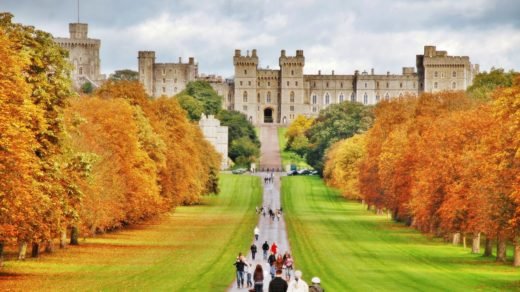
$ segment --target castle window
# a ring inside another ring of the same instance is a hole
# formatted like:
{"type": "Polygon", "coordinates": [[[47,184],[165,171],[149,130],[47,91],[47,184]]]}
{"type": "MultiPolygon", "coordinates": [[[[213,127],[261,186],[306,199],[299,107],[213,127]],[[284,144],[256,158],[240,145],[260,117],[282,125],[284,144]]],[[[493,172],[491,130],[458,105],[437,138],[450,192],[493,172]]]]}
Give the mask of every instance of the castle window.
{"type": "Polygon", "coordinates": [[[166,92],[166,88],[164,87],[162,87],[162,92],[165,93],[166,92]]]}
{"type": "Polygon", "coordinates": [[[444,78],[445,76],[444,72],[441,72],[441,78],[444,78]]]}
{"type": "Polygon", "coordinates": [[[293,112],[294,110],[294,106],[290,106],[290,111],[293,112]]]}
{"type": "Polygon", "coordinates": [[[268,86],[271,86],[270,82],[268,82],[268,86]]]}
{"type": "Polygon", "coordinates": [[[259,81],[258,84],[259,88],[261,84],[259,81]]]}
{"type": "Polygon", "coordinates": [[[315,89],[316,85],[316,82],[313,82],[313,86],[315,89]]]}
{"type": "Polygon", "coordinates": [[[247,70],[244,70],[244,75],[247,75],[247,70]]]}
{"type": "Polygon", "coordinates": [[[368,104],[368,96],[366,92],[364,95],[364,99],[363,100],[365,105],[368,104]]]}
{"type": "Polygon", "coordinates": [[[174,81],[174,83],[177,83],[177,78],[175,78],[174,81]]]}
{"type": "Polygon", "coordinates": [[[344,96],[342,92],[339,97],[339,101],[340,103],[344,101],[344,96]]]}
{"type": "Polygon", "coordinates": [[[438,77],[438,73],[436,70],[434,73],[434,77],[437,78],[438,77]]]}
{"type": "Polygon", "coordinates": [[[401,81],[400,83],[400,88],[402,88],[403,87],[403,83],[401,81]]]}
{"type": "Polygon", "coordinates": [[[298,81],[295,81],[295,86],[298,86],[298,81]]]}
{"type": "Polygon", "coordinates": [[[243,81],[240,81],[240,86],[242,86],[243,85],[243,81]]]}
{"type": "Polygon", "coordinates": [[[243,107],[243,111],[247,111],[247,105],[244,105],[243,107]]]}
{"type": "Polygon", "coordinates": [[[163,78],[163,83],[166,83],[166,80],[167,79],[163,78]]]}
{"type": "Polygon", "coordinates": [[[436,82],[434,82],[434,89],[437,89],[438,87],[438,83],[436,82]]]}
{"type": "Polygon", "coordinates": [[[386,88],[389,88],[389,82],[386,82],[386,88]]]}
{"type": "Polygon", "coordinates": [[[388,91],[385,95],[385,99],[388,100],[389,100],[390,97],[389,96],[388,91]]]}
{"type": "Polygon", "coordinates": [[[312,104],[316,104],[317,102],[317,97],[314,93],[314,95],[312,95],[312,104]]]}
{"type": "Polygon", "coordinates": [[[247,102],[247,91],[244,91],[243,94],[243,102],[247,102]]]}
{"type": "Polygon", "coordinates": [[[454,83],[453,81],[452,85],[452,89],[456,89],[457,86],[455,81],[454,83]]]}
{"type": "Polygon", "coordinates": [[[292,91],[291,90],[290,97],[290,102],[294,102],[295,96],[294,92],[292,91]]]}
{"type": "Polygon", "coordinates": [[[248,85],[251,86],[251,81],[248,81],[248,85]]]}
{"type": "Polygon", "coordinates": [[[329,93],[326,93],[325,96],[325,103],[326,105],[330,104],[330,97],[329,93]]]}
{"type": "Polygon", "coordinates": [[[341,88],[343,88],[343,82],[341,82],[340,85],[341,88]]]}
{"type": "Polygon", "coordinates": [[[294,70],[291,70],[291,75],[294,75],[294,70]]]}
{"type": "Polygon", "coordinates": [[[79,73],[80,75],[83,74],[83,68],[81,67],[79,67],[79,73]]]}
{"type": "Polygon", "coordinates": [[[269,92],[271,91],[267,92],[266,102],[269,103],[271,102],[271,92],[269,92]]]}
{"type": "Polygon", "coordinates": [[[259,92],[257,95],[257,102],[260,103],[260,98],[261,100],[260,94],[259,92]]]}
{"type": "Polygon", "coordinates": [[[364,85],[366,89],[367,87],[367,83],[365,81],[364,85]]]}
{"type": "Polygon", "coordinates": [[[326,86],[328,89],[329,85],[329,82],[326,82],[326,86]]]}
{"type": "Polygon", "coordinates": [[[376,82],[376,88],[379,89],[379,82],[376,82]]]}
{"type": "Polygon", "coordinates": [[[457,72],[455,71],[452,72],[452,77],[455,78],[457,77],[457,72]]]}
{"type": "Polygon", "coordinates": [[[353,91],[351,94],[351,102],[355,102],[356,100],[355,94],[353,91]]]}
{"type": "Polygon", "coordinates": [[[291,85],[290,84],[289,80],[288,82],[287,80],[287,86],[291,85]]]}
{"type": "Polygon", "coordinates": [[[314,106],[312,109],[313,112],[317,112],[317,107],[314,106]]]}

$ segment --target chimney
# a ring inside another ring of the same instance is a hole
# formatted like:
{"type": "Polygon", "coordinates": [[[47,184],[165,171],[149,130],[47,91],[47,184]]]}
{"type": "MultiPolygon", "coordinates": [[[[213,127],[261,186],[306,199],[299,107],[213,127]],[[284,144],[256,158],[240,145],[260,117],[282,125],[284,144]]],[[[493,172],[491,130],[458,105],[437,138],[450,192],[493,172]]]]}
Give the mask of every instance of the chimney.
{"type": "Polygon", "coordinates": [[[189,64],[192,65],[196,62],[194,62],[194,57],[189,57],[189,64]]]}
{"type": "Polygon", "coordinates": [[[247,52],[246,56],[249,57],[249,50],[245,51],[247,52]]]}
{"type": "Polygon", "coordinates": [[[286,56],[286,52],[283,48],[283,50],[281,50],[281,57],[285,57],[286,56]]]}
{"type": "Polygon", "coordinates": [[[334,70],[332,70],[332,75],[334,75],[334,70]]]}
{"type": "Polygon", "coordinates": [[[241,53],[241,50],[237,49],[235,49],[235,55],[236,57],[240,57],[241,53]]]}
{"type": "Polygon", "coordinates": [[[180,65],[182,62],[182,57],[179,57],[179,61],[178,61],[180,65]]]}
{"type": "Polygon", "coordinates": [[[321,75],[321,70],[319,70],[318,73],[318,75],[321,75]]]}
{"type": "Polygon", "coordinates": [[[371,75],[374,75],[374,68],[371,68],[371,75]]]}
{"type": "Polygon", "coordinates": [[[252,51],[252,57],[257,57],[257,51],[258,50],[254,49],[252,51]]]}
{"type": "Polygon", "coordinates": [[[390,71],[387,71],[387,76],[389,76],[390,75],[390,71]]]}

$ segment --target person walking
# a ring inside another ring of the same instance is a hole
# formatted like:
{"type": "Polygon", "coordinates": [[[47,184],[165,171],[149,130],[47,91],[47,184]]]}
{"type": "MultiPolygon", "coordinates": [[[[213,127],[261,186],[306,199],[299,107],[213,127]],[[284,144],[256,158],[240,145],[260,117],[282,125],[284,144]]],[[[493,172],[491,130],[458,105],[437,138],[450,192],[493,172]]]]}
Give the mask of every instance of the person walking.
{"type": "Polygon", "coordinates": [[[286,268],[286,279],[289,281],[291,278],[291,276],[293,268],[294,263],[292,258],[290,254],[287,251],[286,254],[284,256],[284,264],[286,268]]]}
{"type": "Polygon", "coordinates": [[[263,255],[264,260],[267,260],[268,252],[270,248],[270,247],[267,241],[264,241],[266,242],[262,245],[263,255]]]}
{"type": "Polygon", "coordinates": [[[252,243],[252,244],[250,248],[252,256],[252,259],[255,260],[255,256],[257,252],[257,245],[256,247],[255,243],[252,243]]]}
{"type": "Polygon", "coordinates": [[[271,281],[269,285],[269,292],[286,292],[288,289],[288,285],[286,281],[282,278],[282,270],[278,270],[277,269],[275,278],[272,280],[271,281]]]}
{"type": "Polygon", "coordinates": [[[252,277],[252,273],[251,268],[252,270],[252,265],[246,263],[246,264],[244,268],[244,272],[247,277],[247,288],[252,288],[253,286],[252,277]]]}
{"type": "Polygon", "coordinates": [[[257,264],[253,276],[254,286],[255,292],[263,292],[264,273],[263,272],[262,266],[259,264],[257,264]]]}
{"type": "Polygon", "coordinates": [[[287,292],[309,292],[309,288],[307,283],[302,279],[302,272],[298,270],[294,272],[295,276],[294,279],[289,282],[288,284],[288,288],[287,292]]]}
{"type": "Polygon", "coordinates": [[[268,263],[270,267],[271,280],[272,279],[274,279],[275,275],[276,268],[275,265],[276,261],[276,257],[275,254],[271,253],[268,259],[268,263]]]}
{"type": "Polygon", "coordinates": [[[271,246],[271,252],[276,255],[277,253],[277,246],[275,242],[273,242],[271,246]]]}
{"type": "Polygon", "coordinates": [[[255,240],[258,240],[260,231],[258,227],[259,226],[255,226],[254,231],[255,240]]]}
{"type": "Polygon", "coordinates": [[[322,292],[326,291],[321,287],[321,282],[320,278],[316,277],[315,277],[311,279],[312,284],[309,288],[309,292],[322,292]]]}
{"type": "Polygon", "coordinates": [[[234,264],[236,268],[237,286],[239,288],[243,287],[244,285],[244,271],[246,263],[245,262],[242,257],[242,254],[240,253],[236,260],[234,264]]]}

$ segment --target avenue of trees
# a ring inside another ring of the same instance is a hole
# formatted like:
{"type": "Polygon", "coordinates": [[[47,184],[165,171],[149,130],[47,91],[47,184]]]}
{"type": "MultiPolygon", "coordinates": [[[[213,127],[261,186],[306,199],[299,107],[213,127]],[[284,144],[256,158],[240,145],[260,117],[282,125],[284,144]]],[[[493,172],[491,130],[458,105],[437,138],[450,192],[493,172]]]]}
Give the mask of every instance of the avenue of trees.
{"type": "Polygon", "coordinates": [[[506,261],[507,242],[514,245],[514,266],[520,266],[520,77],[511,72],[506,73],[502,70],[494,70],[476,76],[474,85],[466,92],[444,92],[384,101],[376,105],[374,125],[366,132],[337,142],[327,151],[324,178],[329,185],[339,188],[347,198],[361,200],[378,213],[389,212],[394,220],[404,222],[423,232],[453,240],[454,244],[466,244],[467,239],[472,239],[472,252],[480,253],[481,238],[485,239],[484,255],[491,256],[494,242],[497,249],[496,253],[497,261],[506,261]]]}
{"type": "Polygon", "coordinates": [[[0,14],[0,264],[5,246],[18,247],[20,260],[24,258],[29,245],[32,246],[32,255],[37,257],[41,247],[53,251],[55,241],[64,247],[67,233],[71,230],[71,244],[77,243],[79,232],[85,236],[140,222],[182,204],[196,204],[204,194],[217,193],[220,156],[203,137],[198,125],[189,121],[186,113],[175,99],[160,98],[151,101],[138,81],[108,81],[91,96],[75,97],[71,89],[70,66],[66,59],[67,52],[54,43],[51,35],[32,27],[11,23],[11,14],[0,14]]]}

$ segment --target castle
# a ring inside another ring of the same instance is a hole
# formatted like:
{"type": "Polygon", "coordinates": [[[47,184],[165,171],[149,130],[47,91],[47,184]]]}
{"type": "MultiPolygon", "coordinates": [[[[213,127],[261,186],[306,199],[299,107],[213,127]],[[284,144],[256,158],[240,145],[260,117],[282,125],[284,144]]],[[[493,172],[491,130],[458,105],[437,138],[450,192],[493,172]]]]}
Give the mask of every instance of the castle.
{"type": "Polygon", "coordinates": [[[331,74],[304,74],[305,59],[303,50],[297,50],[294,56],[287,55],[283,49],[279,58],[279,69],[259,68],[259,58],[255,49],[243,56],[240,50],[235,50],[233,61],[235,72],[233,80],[225,80],[217,76],[198,75],[198,65],[191,57],[186,64],[179,59],[179,63],[155,63],[155,52],[138,52],[139,66],[139,79],[143,84],[148,94],[155,97],[163,95],[172,96],[183,90],[187,83],[193,80],[207,80],[224,99],[223,107],[243,112],[253,124],[271,123],[288,124],[298,115],[317,116],[320,110],[332,104],[347,100],[368,105],[375,104],[380,101],[409,94],[416,95],[425,92],[436,92],[444,90],[464,90],[472,84],[473,77],[480,71],[478,65],[472,65],[468,56],[449,56],[446,51],[438,51],[435,46],[424,46],[424,54],[416,56],[416,67],[402,67],[402,74],[375,74],[372,68],[370,73],[357,71],[352,75],[336,75],[333,70],[331,74]]]}
{"type": "Polygon", "coordinates": [[[73,65],[72,76],[73,83],[76,88],[80,88],[84,83],[89,82],[95,87],[97,87],[107,78],[100,73],[100,58],[99,53],[101,42],[99,39],[92,39],[88,38],[88,24],[84,23],[70,23],[69,28],[70,38],[54,38],[54,41],[69,52],[68,60],[73,65]]]}

